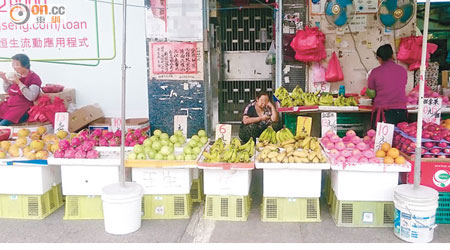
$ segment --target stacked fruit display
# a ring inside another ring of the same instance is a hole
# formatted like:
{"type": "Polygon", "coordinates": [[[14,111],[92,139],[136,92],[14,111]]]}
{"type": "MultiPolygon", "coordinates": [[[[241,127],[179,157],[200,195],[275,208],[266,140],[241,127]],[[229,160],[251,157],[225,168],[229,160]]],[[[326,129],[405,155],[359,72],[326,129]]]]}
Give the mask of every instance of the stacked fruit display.
{"type": "Polygon", "coordinates": [[[203,147],[208,141],[205,130],[199,130],[196,136],[195,134],[186,144],[186,139],[181,130],[175,131],[174,135],[170,136],[158,129],[156,129],[151,137],[146,139],[140,144],[134,145],[132,152],[128,154],[127,160],[196,160],[203,147]],[[181,147],[184,145],[181,153],[181,147]],[[179,147],[179,150],[175,149],[179,147]]]}
{"type": "Polygon", "coordinates": [[[61,137],[57,145],[58,145],[57,149],[54,153],[54,158],[79,159],[96,159],[100,157],[99,152],[95,149],[96,141],[92,137],[88,137],[87,131],[82,131],[74,136],[70,138],[65,139],[68,135],[68,133],[64,131],[58,131],[61,135],[61,137]],[[66,137],[62,136],[66,133],[66,137]]]}
{"type": "MultiPolygon", "coordinates": [[[[92,141],[95,146],[109,147],[113,147],[120,146],[121,142],[121,130],[117,130],[113,132],[101,129],[95,129],[90,132],[87,130],[80,131],[77,135],[75,140],[88,141],[92,141]]],[[[142,144],[147,137],[147,135],[145,131],[141,129],[129,129],[125,136],[125,146],[129,146],[131,147],[137,144],[142,144]]]]}
{"type": "MultiPolygon", "coordinates": [[[[448,106],[449,104],[449,97],[447,96],[443,96],[438,93],[433,91],[426,86],[425,88],[424,97],[427,98],[442,98],[442,105],[444,106],[448,106]]],[[[419,91],[417,87],[410,91],[410,92],[407,96],[407,105],[418,105],[419,93],[419,91]]]]}
{"type": "Polygon", "coordinates": [[[274,144],[283,142],[290,139],[294,139],[294,136],[290,130],[286,128],[284,128],[276,132],[275,132],[271,126],[268,126],[268,128],[262,132],[258,140],[260,142],[269,142],[274,144]]]}
{"type": "Polygon", "coordinates": [[[293,138],[278,142],[277,144],[270,143],[269,141],[259,142],[258,141],[257,148],[260,152],[257,157],[257,162],[272,163],[323,163],[327,162],[327,158],[323,155],[322,150],[317,138],[315,137],[306,136],[302,138],[298,137],[297,138],[293,138]]]}
{"type": "Polygon", "coordinates": [[[314,93],[305,93],[301,87],[296,86],[290,94],[284,87],[277,88],[274,94],[275,96],[280,102],[281,107],[307,106],[314,106],[318,105],[323,106],[357,106],[358,103],[354,97],[349,97],[339,96],[338,98],[334,99],[332,95],[328,93],[322,93],[322,94],[318,91],[314,93]]]}
{"type": "Polygon", "coordinates": [[[0,144],[1,148],[0,153],[0,158],[5,158],[9,155],[11,157],[24,157],[30,160],[39,159],[48,159],[50,152],[54,152],[56,150],[55,143],[57,143],[58,139],[56,135],[45,134],[47,131],[46,127],[42,126],[37,128],[36,132],[32,132],[28,129],[20,129],[18,132],[18,138],[14,141],[2,141],[0,144]]]}
{"type": "Polygon", "coordinates": [[[380,149],[376,152],[376,157],[383,158],[383,162],[386,164],[405,164],[406,162],[405,158],[402,156],[400,156],[400,154],[399,150],[395,148],[391,148],[391,145],[386,142],[381,145],[380,149]]]}
{"type": "Polygon", "coordinates": [[[220,137],[214,143],[209,149],[208,151],[203,152],[204,162],[209,163],[247,163],[251,161],[251,159],[255,152],[255,144],[252,137],[246,143],[242,145],[238,138],[233,138],[230,143],[231,144],[226,145],[220,137]]]}
{"type": "MultiPolygon", "coordinates": [[[[422,141],[422,150],[421,154],[423,158],[450,158],[450,130],[443,126],[433,123],[429,123],[423,122],[422,141]]],[[[398,123],[394,133],[393,146],[398,149],[402,152],[408,155],[413,156],[415,151],[416,145],[417,124],[416,122],[408,124],[407,122],[398,123]]]]}
{"type": "Polygon", "coordinates": [[[332,131],[328,131],[321,141],[324,146],[328,151],[328,155],[330,156],[332,163],[336,164],[345,163],[380,163],[380,159],[376,158],[375,153],[373,149],[374,148],[375,136],[376,132],[373,130],[369,130],[364,138],[361,138],[356,135],[355,131],[351,130],[348,130],[343,138],[341,138],[336,134],[332,131]]]}

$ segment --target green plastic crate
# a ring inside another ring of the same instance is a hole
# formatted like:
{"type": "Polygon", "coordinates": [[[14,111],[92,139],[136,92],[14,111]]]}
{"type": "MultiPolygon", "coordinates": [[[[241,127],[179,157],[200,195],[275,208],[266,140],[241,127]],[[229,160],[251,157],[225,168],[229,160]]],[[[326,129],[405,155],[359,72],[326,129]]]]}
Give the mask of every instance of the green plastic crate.
{"type": "Polygon", "coordinates": [[[192,209],[192,202],[190,194],[186,194],[182,195],[144,195],[142,201],[142,207],[143,215],[142,219],[186,219],[190,218],[191,213],[192,209]]]}
{"type": "Polygon", "coordinates": [[[436,214],[436,223],[439,224],[450,224],[450,192],[440,192],[439,194],[438,207],[436,214]]]}
{"type": "Polygon", "coordinates": [[[193,179],[191,189],[190,191],[192,202],[202,202],[204,197],[203,190],[203,178],[201,174],[200,174],[198,179],[193,179]]]}
{"type": "Polygon", "coordinates": [[[284,123],[285,127],[289,129],[292,133],[294,135],[296,135],[297,121],[297,117],[300,115],[286,113],[282,113],[284,114],[284,123]]]}
{"type": "Polygon", "coordinates": [[[395,208],[393,202],[385,201],[343,201],[337,200],[336,196],[333,190],[331,190],[331,203],[330,212],[337,227],[393,227],[394,214],[395,208]]]}
{"type": "Polygon", "coordinates": [[[34,219],[38,220],[43,219],[55,211],[64,204],[61,191],[61,184],[58,184],[45,193],[41,195],[25,195],[3,194],[0,195],[0,218],[23,219],[34,219]]]}
{"type": "Polygon", "coordinates": [[[263,197],[263,201],[261,205],[261,220],[265,222],[321,222],[320,213],[320,205],[319,198],[277,198],[263,197]]]}
{"type": "Polygon", "coordinates": [[[206,195],[205,200],[205,205],[204,218],[216,220],[237,221],[247,221],[251,206],[251,198],[248,196],[232,196],[210,195],[206,195]]]}
{"type": "Polygon", "coordinates": [[[103,210],[103,204],[101,196],[66,196],[66,200],[64,220],[75,220],[98,219],[104,219],[103,210]]]}

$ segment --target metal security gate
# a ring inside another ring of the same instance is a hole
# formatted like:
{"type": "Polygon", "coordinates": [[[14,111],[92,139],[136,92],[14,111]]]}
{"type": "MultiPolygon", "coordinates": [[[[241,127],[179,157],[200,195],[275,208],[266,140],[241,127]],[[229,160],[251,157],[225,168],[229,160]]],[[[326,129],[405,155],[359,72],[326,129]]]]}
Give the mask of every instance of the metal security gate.
{"type": "Polygon", "coordinates": [[[271,95],[272,93],[274,73],[272,65],[265,65],[265,58],[273,40],[274,20],[274,13],[273,9],[266,7],[262,7],[258,5],[258,8],[231,9],[223,9],[219,11],[218,19],[218,23],[216,27],[216,36],[219,41],[219,47],[221,51],[221,72],[217,88],[218,94],[217,98],[218,103],[219,123],[224,123],[237,124],[241,122],[243,110],[247,104],[254,100],[257,93],[263,91],[271,95]]]}

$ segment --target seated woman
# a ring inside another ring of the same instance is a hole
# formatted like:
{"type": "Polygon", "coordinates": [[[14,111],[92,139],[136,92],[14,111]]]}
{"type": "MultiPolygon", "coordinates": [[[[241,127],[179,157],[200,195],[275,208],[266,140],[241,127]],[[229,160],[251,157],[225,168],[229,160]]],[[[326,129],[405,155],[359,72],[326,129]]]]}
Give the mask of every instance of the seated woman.
{"type": "Polygon", "coordinates": [[[0,72],[0,77],[3,81],[4,90],[10,97],[0,105],[0,126],[7,126],[13,124],[24,122],[28,120],[28,111],[33,104],[33,101],[36,100],[40,93],[41,79],[37,74],[30,70],[30,59],[24,54],[17,54],[12,57],[12,66],[17,74],[7,79],[5,72],[0,72]]]}
{"type": "Polygon", "coordinates": [[[275,130],[279,130],[280,125],[279,120],[279,115],[275,105],[271,102],[268,93],[260,92],[256,97],[255,101],[246,106],[245,110],[244,110],[242,122],[240,126],[239,135],[240,140],[245,143],[252,137],[255,141],[270,124],[275,130]]]}

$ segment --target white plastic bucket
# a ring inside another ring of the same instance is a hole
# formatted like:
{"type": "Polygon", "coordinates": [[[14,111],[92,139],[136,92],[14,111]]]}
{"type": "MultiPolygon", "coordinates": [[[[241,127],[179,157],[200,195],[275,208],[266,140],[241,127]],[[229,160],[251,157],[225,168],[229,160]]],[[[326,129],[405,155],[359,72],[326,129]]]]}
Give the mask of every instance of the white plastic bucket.
{"type": "Polygon", "coordinates": [[[433,241],[434,228],[436,227],[435,220],[436,212],[438,205],[438,192],[431,188],[424,186],[420,186],[416,189],[412,188],[415,186],[409,184],[397,186],[394,191],[395,219],[394,217],[394,234],[401,239],[408,242],[419,243],[425,243],[433,241]]]}
{"type": "Polygon", "coordinates": [[[105,227],[106,232],[115,235],[122,235],[131,233],[137,231],[141,226],[141,220],[142,214],[141,209],[141,205],[143,194],[143,189],[141,185],[131,182],[125,182],[123,187],[118,183],[105,186],[102,190],[103,211],[105,227]]]}

